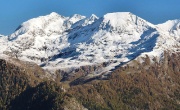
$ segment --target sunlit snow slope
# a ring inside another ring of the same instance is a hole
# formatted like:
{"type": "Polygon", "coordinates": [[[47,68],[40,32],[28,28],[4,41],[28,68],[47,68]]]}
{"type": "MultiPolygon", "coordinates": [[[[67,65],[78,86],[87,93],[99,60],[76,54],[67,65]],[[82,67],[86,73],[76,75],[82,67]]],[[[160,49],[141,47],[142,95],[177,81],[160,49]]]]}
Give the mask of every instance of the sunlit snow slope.
{"type": "Polygon", "coordinates": [[[0,56],[4,55],[3,54],[3,50],[4,52],[8,46],[8,37],[3,35],[0,35],[0,56]]]}
{"type": "Polygon", "coordinates": [[[70,17],[65,17],[53,12],[49,15],[45,16],[41,16],[37,18],[32,19],[26,22],[19,26],[15,32],[8,37],[0,37],[0,42],[3,47],[3,53],[7,55],[16,57],[23,60],[32,61],[40,65],[45,69],[53,70],[60,69],[77,68],[81,66],[88,65],[97,65],[103,63],[107,63],[106,67],[104,68],[102,72],[108,72],[113,69],[117,66],[123,64],[132,60],[138,57],[147,54],[151,56],[160,58],[165,50],[171,50],[174,52],[179,51],[180,43],[179,44],[180,34],[180,24],[179,20],[172,21],[168,21],[164,24],[154,25],[131,13],[125,12],[109,13],[100,18],[94,15],[88,18],[84,16],[78,15],[76,14],[70,17]]]}

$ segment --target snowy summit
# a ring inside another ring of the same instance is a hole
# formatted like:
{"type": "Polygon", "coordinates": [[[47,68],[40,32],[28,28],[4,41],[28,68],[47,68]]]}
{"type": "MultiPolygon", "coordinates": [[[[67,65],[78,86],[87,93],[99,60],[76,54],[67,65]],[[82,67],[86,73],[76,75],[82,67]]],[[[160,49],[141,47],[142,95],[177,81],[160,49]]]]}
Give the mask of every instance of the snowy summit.
{"type": "Polygon", "coordinates": [[[31,19],[25,22],[18,27],[14,33],[7,37],[0,37],[0,46],[4,48],[0,52],[1,54],[5,54],[9,56],[14,56],[14,53],[21,60],[31,61],[36,63],[40,65],[45,69],[54,70],[60,69],[77,68],[81,66],[88,65],[96,65],[104,63],[107,63],[106,67],[99,73],[109,72],[117,66],[128,62],[139,57],[144,57],[146,54],[159,59],[165,50],[168,50],[174,52],[180,51],[179,49],[180,45],[180,20],[168,21],[163,24],[155,25],[129,12],[125,12],[109,13],[99,18],[95,15],[90,16],[89,18],[81,15],[76,14],[70,17],[64,17],[54,12],[49,15],[31,19]]]}

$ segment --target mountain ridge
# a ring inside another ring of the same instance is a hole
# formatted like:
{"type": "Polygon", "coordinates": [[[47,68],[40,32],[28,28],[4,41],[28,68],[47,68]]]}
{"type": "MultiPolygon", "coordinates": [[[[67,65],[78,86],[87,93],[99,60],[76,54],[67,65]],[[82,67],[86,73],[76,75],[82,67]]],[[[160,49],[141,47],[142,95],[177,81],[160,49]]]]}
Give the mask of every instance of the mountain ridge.
{"type": "MultiPolygon", "coordinates": [[[[11,56],[15,56],[22,60],[32,61],[40,65],[45,69],[52,70],[72,68],[77,68],[81,66],[89,65],[93,65],[100,64],[106,62],[111,62],[103,69],[105,70],[99,73],[110,72],[110,70],[115,68],[117,65],[131,61],[132,59],[136,59],[139,55],[143,57],[146,53],[154,57],[161,57],[164,50],[180,51],[178,49],[179,45],[179,34],[176,34],[175,37],[171,37],[172,31],[168,31],[162,28],[162,25],[155,25],[129,12],[123,12],[109,13],[99,18],[97,16],[93,15],[88,18],[87,17],[76,14],[70,17],[65,17],[53,12],[50,15],[34,18],[25,22],[12,34],[8,37],[8,41],[1,40],[5,43],[3,44],[7,43],[7,48],[2,52],[11,56]]],[[[166,22],[164,27],[168,27],[167,24],[166,22]]],[[[180,32],[175,28],[176,33],[180,32]]],[[[178,25],[178,22],[174,24],[174,25],[178,25]]]]}
{"type": "Polygon", "coordinates": [[[55,13],[37,18],[31,20],[37,22],[26,22],[27,26],[18,28],[15,33],[9,36],[0,36],[0,109],[7,110],[12,110],[16,109],[21,110],[30,109],[37,110],[42,109],[47,110],[51,109],[66,110],[133,110],[144,110],[169,109],[180,110],[180,56],[179,27],[179,23],[165,23],[161,25],[154,25],[131,13],[127,12],[125,13],[110,13],[99,18],[94,15],[85,18],[80,15],[76,15],[69,17],[63,17],[55,13]],[[73,20],[68,20],[73,16],[73,20]],[[167,28],[172,30],[166,30],[167,28]]]}

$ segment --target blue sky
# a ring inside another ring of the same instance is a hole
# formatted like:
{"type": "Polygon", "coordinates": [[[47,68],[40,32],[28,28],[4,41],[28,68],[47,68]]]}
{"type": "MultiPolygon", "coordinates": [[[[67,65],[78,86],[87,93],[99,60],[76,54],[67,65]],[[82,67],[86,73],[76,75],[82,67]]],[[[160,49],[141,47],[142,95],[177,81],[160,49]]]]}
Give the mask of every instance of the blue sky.
{"type": "Polygon", "coordinates": [[[170,19],[180,19],[180,0],[0,0],[0,34],[2,34],[6,35],[10,34],[23,22],[28,20],[29,19],[43,15],[46,15],[52,12],[56,12],[62,15],[66,16],[70,16],[74,14],[79,14],[87,16],[90,16],[91,14],[95,14],[100,17],[107,13],[112,12],[131,12],[149,21],[155,24],[160,23],[162,23],[170,19]]]}

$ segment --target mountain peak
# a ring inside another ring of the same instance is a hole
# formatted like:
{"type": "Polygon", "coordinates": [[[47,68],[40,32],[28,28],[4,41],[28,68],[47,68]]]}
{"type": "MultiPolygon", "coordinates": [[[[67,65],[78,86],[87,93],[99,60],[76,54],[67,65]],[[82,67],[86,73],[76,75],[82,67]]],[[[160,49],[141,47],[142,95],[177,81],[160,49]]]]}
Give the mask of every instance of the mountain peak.
{"type": "MultiPolygon", "coordinates": [[[[166,47],[170,47],[171,42],[175,42],[175,40],[166,40],[167,36],[164,36],[164,34],[158,35],[162,33],[157,29],[157,27],[143,19],[129,12],[121,12],[109,13],[105,15],[99,19],[96,15],[92,14],[91,17],[86,18],[86,17],[75,13],[72,17],[65,17],[63,18],[58,14],[54,12],[51,14],[32,19],[22,24],[15,33],[10,36],[9,39],[12,43],[8,43],[9,47],[13,47],[19,51],[21,57],[27,60],[33,61],[39,64],[44,65],[45,68],[70,68],[74,66],[77,67],[85,65],[89,65],[98,64],[105,62],[110,62],[114,65],[118,64],[122,62],[126,62],[137,57],[141,53],[153,51],[153,50],[156,47],[161,49],[162,45],[163,45],[162,51],[166,47]],[[169,42],[167,46],[163,44],[168,41],[169,42]],[[46,63],[44,59],[46,59],[48,63],[46,63]],[[158,36],[163,36],[162,38],[158,36]],[[159,46],[155,46],[158,44],[159,46]],[[50,60],[47,58],[51,58],[50,60]],[[116,62],[115,64],[112,62],[116,62]]],[[[111,66],[106,70],[108,71],[115,67],[111,66]]],[[[179,35],[180,31],[173,31],[179,35]]],[[[177,40],[180,37],[176,37],[177,40]]],[[[167,31],[162,31],[163,33],[167,31]]]]}
{"type": "Polygon", "coordinates": [[[106,20],[115,21],[113,20],[117,21],[122,22],[122,20],[127,22],[128,21],[136,21],[138,19],[142,19],[144,21],[146,20],[144,20],[141,18],[129,12],[116,12],[112,13],[108,13],[102,17],[106,20]]]}
{"type": "Polygon", "coordinates": [[[91,20],[96,20],[100,18],[98,17],[94,14],[93,14],[88,18],[91,20]]]}
{"type": "Polygon", "coordinates": [[[180,19],[177,19],[173,20],[169,20],[166,22],[161,24],[155,25],[159,28],[157,29],[161,29],[159,30],[162,31],[162,33],[163,33],[174,38],[176,41],[180,42],[180,19]]]}
{"type": "Polygon", "coordinates": [[[87,17],[77,14],[73,14],[75,15],[72,15],[69,19],[70,22],[75,23],[80,20],[85,19],[87,17]]]}
{"type": "Polygon", "coordinates": [[[116,12],[114,13],[107,13],[107,14],[103,16],[103,23],[107,24],[111,27],[123,27],[121,26],[126,27],[132,25],[136,25],[142,27],[140,26],[145,27],[143,26],[151,27],[155,28],[155,26],[149,22],[129,12],[116,12]]]}
{"type": "Polygon", "coordinates": [[[90,18],[94,18],[98,19],[98,17],[94,14],[93,13],[90,17],[90,18]]]}
{"type": "Polygon", "coordinates": [[[130,15],[134,15],[132,13],[128,12],[115,12],[113,13],[106,13],[108,14],[104,15],[104,18],[113,17],[111,16],[116,17],[122,18],[127,17],[129,17],[130,15]]]}
{"type": "Polygon", "coordinates": [[[178,30],[180,27],[180,19],[176,19],[174,20],[169,20],[164,23],[160,24],[159,24],[156,26],[166,31],[178,30]]]}
{"type": "Polygon", "coordinates": [[[79,18],[86,17],[79,14],[75,14],[70,17],[71,18],[79,18]]]}
{"type": "Polygon", "coordinates": [[[52,16],[59,16],[59,14],[55,12],[53,12],[48,15],[52,16]]]}
{"type": "Polygon", "coordinates": [[[57,18],[66,18],[66,17],[59,14],[55,12],[53,12],[48,15],[42,17],[44,17],[57,18]]]}

